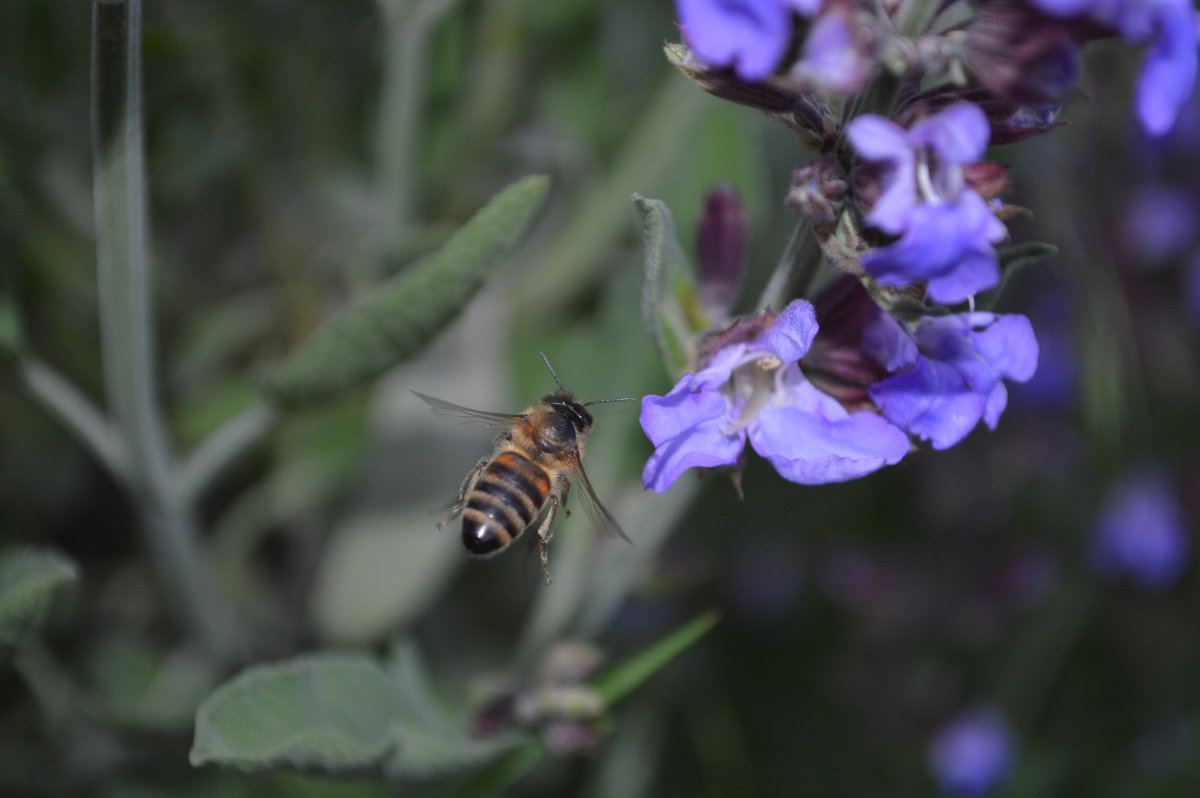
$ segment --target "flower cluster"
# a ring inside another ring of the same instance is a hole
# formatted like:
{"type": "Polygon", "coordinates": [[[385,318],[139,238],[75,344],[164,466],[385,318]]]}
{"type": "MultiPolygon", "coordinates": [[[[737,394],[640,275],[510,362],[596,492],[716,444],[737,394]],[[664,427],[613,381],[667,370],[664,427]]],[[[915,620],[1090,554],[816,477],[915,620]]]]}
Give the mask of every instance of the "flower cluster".
{"type": "Polygon", "coordinates": [[[986,116],[980,108],[964,101],[923,119],[906,130],[878,114],[861,115],[848,125],[846,133],[860,159],[886,164],[886,171],[879,184],[882,192],[863,221],[900,239],[864,255],[861,266],[880,284],[904,287],[924,281],[929,298],[947,304],[961,301],[997,284],[1000,275],[993,245],[1007,237],[1006,228],[979,193],[965,181],[964,167],[979,162],[988,144],[990,130],[986,116]]]}
{"type": "Polygon", "coordinates": [[[805,378],[799,364],[818,332],[813,305],[797,299],[776,317],[770,311],[732,329],[699,372],[685,375],[666,396],[646,396],[642,403],[642,425],[656,449],[644,469],[646,487],[663,492],[688,468],[736,465],[747,441],[787,479],[807,485],[853,479],[898,461],[910,450],[907,436],[872,411],[851,413],[805,378]]]}
{"type": "Polygon", "coordinates": [[[698,235],[699,284],[671,310],[649,304],[653,332],[669,326],[676,335],[665,354],[679,379],[667,393],[643,398],[641,422],[655,449],[644,469],[644,486],[662,492],[690,468],[741,469],[748,444],[786,479],[810,485],[859,478],[922,448],[954,447],[981,423],[995,430],[1008,403],[1007,381],[1027,382],[1037,370],[1039,346],[1028,317],[990,312],[1010,263],[1053,248],[1011,244],[1007,220],[1026,211],[1002,200],[1009,187],[1007,167],[988,159],[995,150],[1057,129],[1060,106],[1080,79],[1080,48],[1096,39],[1117,37],[1146,51],[1136,102],[1137,119],[1155,136],[1171,129],[1194,85],[1196,66],[1196,15],[1188,0],[978,0],[970,4],[915,0],[677,0],[683,44],[666,46],[669,59],[689,77],[718,97],[758,108],[789,127],[816,157],[796,169],[786,202],[799,216],[796,240],[749,316],[732,315],[746,262],[745,222],[728,187],[712,196],[698,235]],[[811,301],[806,295],[822,267],[837,273],[811,301]]]}

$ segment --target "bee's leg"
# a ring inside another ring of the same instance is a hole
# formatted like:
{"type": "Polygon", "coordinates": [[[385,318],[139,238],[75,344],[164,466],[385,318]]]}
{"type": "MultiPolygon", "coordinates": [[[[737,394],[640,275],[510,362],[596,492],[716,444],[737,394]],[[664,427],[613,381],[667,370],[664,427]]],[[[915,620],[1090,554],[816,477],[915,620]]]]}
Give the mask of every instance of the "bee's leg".
{"type": "Polygon", "coordinates": [[[553,537],[553,526],[560,508],[565,509],[566,498],[569,487],[569,481],[560,476],[556,480],[548,499],[549,508],[543,521],[537,531],[537,542],[539,558],[547,586],[552,583],[548,568],[549,559],[546,546],[553,537]]]}
{"type": "Polygon", "coordinates": [[[456,499],[451,508],[448,517],[437,524],[439,530],[460,514],[465,507],[467,497],[479,476],[490,461],[487,456],[479,460],[467,475],[461,485],[456,499]]]}
{"type": "Polygon", "coordinates": [[[539,560],[545,580],[547,586],[551,585],[553,581],[548,570],[549,558],[546,546],[546,540],[539,537],[537,540],[537,544],[539,560]]]}

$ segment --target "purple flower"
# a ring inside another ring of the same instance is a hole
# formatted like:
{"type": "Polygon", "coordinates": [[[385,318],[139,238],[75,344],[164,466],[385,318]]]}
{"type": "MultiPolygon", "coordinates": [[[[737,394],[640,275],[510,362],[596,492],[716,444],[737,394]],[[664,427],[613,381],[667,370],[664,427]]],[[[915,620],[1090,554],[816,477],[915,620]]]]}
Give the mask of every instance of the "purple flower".
{"type": "Polygon", "coordinates": [[[1032,377],[1037,367],[1038,345],[1028,318],[1020,315],[999,315],[981,312],[922,318],[909,333],[889,316],[880,311],[864,338],[864,347],[889,370],[901,372],[870,387],[869,394],[886,419],[941,451],[960,442],[981,420],[994,430],[1008,402],[1004,378],[1023,382],[1032,377]]]}
{"type": "Polygon", "coordinates": [[[938,782],[946,793],[956,796],[980,796],[1009,774],[1013,763],[1013,745],[1008,725],[998,713],[989,709],[980,709],[957,717],[939,730],[932,741],[929,752],[930,763],[938,782]]]}
{"type": "Polygon", "coordinates": [[[818,10],[821,0],[676,0],[683,33],[693,52],[709,65],[716,67],[732,67],[738,76],[747,81],[762,81],[773,73],[784,56],[792,36],[792,15],[794,11],[809,17],[818,10]]]}
{"type": "Polygon", "coordinates": [[[1128,41],[1148,46],[1148,52],[1138,84],[1135,105],[1144,130],[1154,135],[1160,135],[1168,131],[1191,95],[1197,73],[1197,23],[1191,0],[1031,0],[1032,4],[1048,15],[1061,18],[1076,18],[1081,16],[1112,29],[1128,41]]]}
{"type": "Polygon", "coordinates": [[[1127,577],[1140,587],[1151,590],[1163,590],[1175,583],[1185,567],[1190,545],[1181,511],[1163,475],[1153,471],[1144,471],[1134,475],[1119,485],[1103,507],[1091,548],[1091,562],[1096,571],[1107,577],[1127,577]]]}
{"type": "Polygon", "coordinates": [[[846,128],[849,139],[862,159],[885,164],[882,190],[864,221],[887,233],[901,236],[895,243],[866,253],[861,265],[881,284],[897,287],[926,282],[929,295],[939,303],[959,302],[999,282],[999,271],[993,245],[1008,233],[984,199],[967,184],[963,168],[979,160],[987,146],[991,130],[984,112],[971,103],[957,103],[904,129],[878,115],[867,115],[857,118],[846,128]]]}
{"type": "Polygon", "coordinates": [[[869,54],[860,37],[864,35],[861,21],[857,19],[855,10],[847,6],[833,5],[813,21],[805,39],[800,60],[789,73],[805,85],[823,93],[846,95],[854,94],[863,88],[875,68],[875,59],[869,54]]]}
{"type": "Polygon", "coordinates": [[[748,441],[757,453],[767,459],[785,479],[806,485],[850,480],[899,461],[911,448],[907,435],[872,411],[850,413],[835,400],[815,388],[802,374],[798,362],[808,350],[818,329],[814,309],[808,302],[796,300],[775,318],[769,313],[756,318],[739,340],[728,340],[707,358],[703,368],[694,374],[686,374],[666,396],[649,395],[642,399],[641,425],[656,449],[644,467],[644,487],[663,493],[687,468],[735,465],[748,441]]]}
{"type": "Polygon", "coordinates": [[[1189,192],[1154,183],[1143,187],[1134,194],[1128,205],[1123,223],[1123,237],[1137,259],[1148,266],[1159,265],[1181,255],[1195,239],[1195,223],[1200,211],[1189,192]]]}

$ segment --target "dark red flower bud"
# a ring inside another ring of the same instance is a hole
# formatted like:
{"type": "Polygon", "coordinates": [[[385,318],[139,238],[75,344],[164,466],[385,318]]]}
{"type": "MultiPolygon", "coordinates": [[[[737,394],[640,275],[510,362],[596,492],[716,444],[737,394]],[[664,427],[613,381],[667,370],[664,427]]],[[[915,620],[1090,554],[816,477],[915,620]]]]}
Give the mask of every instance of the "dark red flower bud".
{"type": "Polygon", "coordinates": [[[723,183],[717,186],[706,198],[704,211],[697,225],[696,249],[699,268],[699,291],[704,302],[714,316],[721,319],[726,318],[739,297],[747,264],[748,248],[747,222],[739,196],[731,186],[723,183]]]}
{"type": "Polygon", "coordinates": [[[1007,176],[1008,168],[992,162],[981,162],[963,167],[963,175],[967,184],[983,198],[990,199],[999,195],[1009,187],[1007,176]]]}
{"type": "Polygon", "coordinates": [[[712,355],[724,348],[739,343],[747,343],[754,340],[773,325],[779,314],[770,308],[764,308],[753,316],[736,318],[725,327],[708,331],[699,343],[696,370],[704,369],[712,355]]]}
{"type": "Polygon", "coordinates": [[[875,408],[867,389],[888,376],[883,366],[862,350],[863,332],[871,314],[878,311],[867,292],[858,279],[844,274],[830,282],[816,298],[814,305],[820,327],[811,347],[800,363],[805,375],[820,390],[836,399],[851,412],[875,408]]]}
{"type": "Polygon", "coordinates": [[[1068,123],[1058,120],[1059,106],[1053,103],[1026,103],[1002,96],[986,88],[965,88],[949,84],[943,84],[907,98],[894,121],[907,128],[920,118],[932,115],[949,106],[959,102],[970,102],[985,112],[991,130],[990,147],[1011,145],[1056,129],[1068,123]]]}

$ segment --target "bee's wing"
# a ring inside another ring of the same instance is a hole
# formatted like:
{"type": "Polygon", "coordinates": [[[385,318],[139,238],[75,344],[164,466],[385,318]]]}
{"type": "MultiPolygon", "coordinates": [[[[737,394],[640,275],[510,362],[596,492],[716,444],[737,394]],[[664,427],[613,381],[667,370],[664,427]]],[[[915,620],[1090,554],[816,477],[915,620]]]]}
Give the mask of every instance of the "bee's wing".
{"type": "Polygon", "coordinates": [[[631,544],[632,542],[619,523],[606,508],[596,495],[594,490],[580,460],[577,456],[570,470],[571,479],[577,484],[582,504],[586,513],[595,525],[598,531],[609,537],[619,538],[631,544]]]}
{"type": "Polygon", "coordinates": [[[520,414],[506,414],[472,409],[457,405],[441,399],[413,391],[414,394],[428,405],[436,415],[455,418],[491,427],[506,429],[523,419],[520,414]]]}

